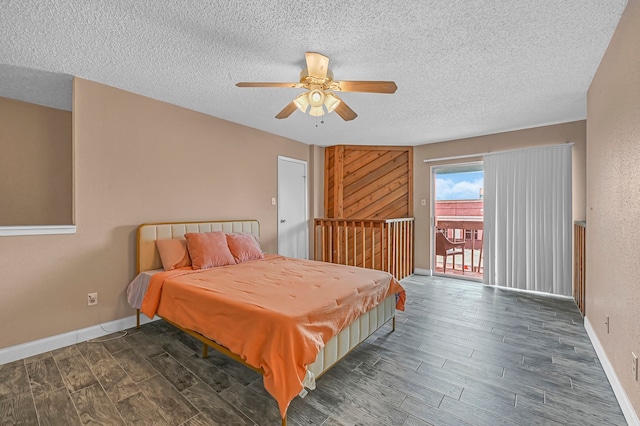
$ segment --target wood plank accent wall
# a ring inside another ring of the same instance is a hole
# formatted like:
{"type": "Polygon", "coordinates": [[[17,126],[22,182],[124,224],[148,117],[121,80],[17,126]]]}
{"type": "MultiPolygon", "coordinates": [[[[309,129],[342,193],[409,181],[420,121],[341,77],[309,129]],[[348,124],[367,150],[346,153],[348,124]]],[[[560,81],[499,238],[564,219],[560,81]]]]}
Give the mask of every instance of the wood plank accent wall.
{"type": "Polygon", "coordinates": [[[413,147],[356,146],[338,145],[325,148],[325,218],[383,219],[413,217],[413,147]]]}

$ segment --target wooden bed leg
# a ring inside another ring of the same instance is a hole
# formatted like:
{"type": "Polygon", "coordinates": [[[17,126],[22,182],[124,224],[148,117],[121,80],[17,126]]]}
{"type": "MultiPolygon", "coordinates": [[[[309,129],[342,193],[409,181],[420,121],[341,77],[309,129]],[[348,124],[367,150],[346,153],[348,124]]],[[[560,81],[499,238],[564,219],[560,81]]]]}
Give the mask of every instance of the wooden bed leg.
{"type": "Polygon", "coordinates": [[[392,331],[395,331],[396,329],[396,318],[397,317],[393,316],[392,321],[392,331]]]}
{"type": "Polygon", "coordinates": [[[136,309],[136,328],[139,329],[140,327],[140,309],[136,309]]]}
{"type": "Polygon", "coordinates": [[[203,343],[203,358],[205,358],[205,360],[208,356],[208,347],[207,345],[203,343]]]}

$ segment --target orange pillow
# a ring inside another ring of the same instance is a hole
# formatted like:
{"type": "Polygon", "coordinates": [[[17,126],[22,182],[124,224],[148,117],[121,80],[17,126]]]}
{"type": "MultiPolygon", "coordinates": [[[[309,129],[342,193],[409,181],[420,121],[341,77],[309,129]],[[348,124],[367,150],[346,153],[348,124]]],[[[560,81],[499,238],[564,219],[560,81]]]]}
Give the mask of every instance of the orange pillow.
{"type": "Polygon", "coordinates": [[[208,269],[214,267],[235,264],[235,260],[228,247],[225,233],[219,231],[217,232],[195,233],[186,233],[185,236],[189,253],[192,261],[192,269],[208,269]]]}
{"type": "Polygon", "coordinates": [[[251,260],[264,259],[264,256],[258,242],[253,234],[243,233],[234,233],[226,235],[228,246],[237,264],[240,263],[251,260]]]}
{"type": "Polygon", "coordinates": [[[187,248],[186,241],[182,239],[163,239],[161,240],[156,240],[156,245],[162,262],[163,268],[167,271],[191,265],[192,263],[187,248]]]}

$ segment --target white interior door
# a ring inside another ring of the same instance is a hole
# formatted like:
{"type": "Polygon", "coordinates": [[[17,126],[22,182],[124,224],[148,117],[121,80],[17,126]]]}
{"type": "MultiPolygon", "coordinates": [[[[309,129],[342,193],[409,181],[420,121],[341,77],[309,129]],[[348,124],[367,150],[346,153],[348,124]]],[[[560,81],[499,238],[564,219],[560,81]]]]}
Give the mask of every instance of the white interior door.
{"type": "Polygon", "coordinates": [[[307,162],[280,156],[278,160],[278,253],[284,256],[304,259],[308,259],[308,225],[307,202],[307,162]]]}

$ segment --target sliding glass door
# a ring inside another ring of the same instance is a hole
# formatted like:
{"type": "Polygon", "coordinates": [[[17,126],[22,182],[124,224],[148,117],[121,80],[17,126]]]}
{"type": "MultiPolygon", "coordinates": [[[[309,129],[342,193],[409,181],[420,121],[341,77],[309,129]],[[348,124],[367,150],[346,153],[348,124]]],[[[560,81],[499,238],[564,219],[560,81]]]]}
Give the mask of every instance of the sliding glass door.
{"type": "Polygon", "coordinates": [[[433,272],[438,275],[445,275],[482,281],[483,275],[483,213],[484,209],[483,198],[484,177],[483,166],[481,162],[470,163],[432,167],[432,178],[433,184],[432,199],[433,225],[431,229],[433,245],[433,272]]]}

